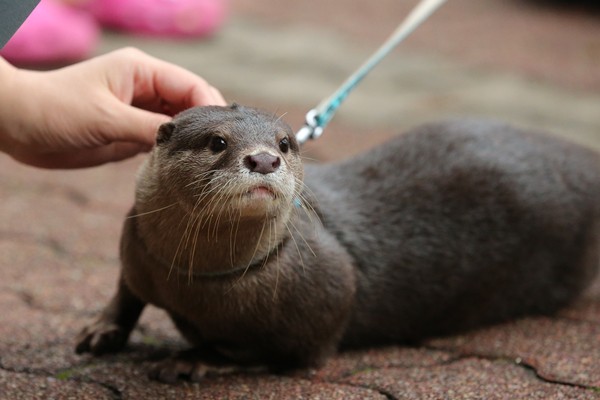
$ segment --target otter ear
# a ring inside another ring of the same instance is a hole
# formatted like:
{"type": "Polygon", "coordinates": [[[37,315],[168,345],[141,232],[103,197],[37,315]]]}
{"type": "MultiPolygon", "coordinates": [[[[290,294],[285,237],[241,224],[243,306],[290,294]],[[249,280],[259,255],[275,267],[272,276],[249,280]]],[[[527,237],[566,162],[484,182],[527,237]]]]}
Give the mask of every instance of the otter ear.
{"type": "Polygon", "coordinates": [[[171,138],[172,134],[175,129],[175,124],[172,122],[166,122],[168,123],[164,123],[159,127],[156,140],[156,144],[159,145],[167,142],[171,138]]]}

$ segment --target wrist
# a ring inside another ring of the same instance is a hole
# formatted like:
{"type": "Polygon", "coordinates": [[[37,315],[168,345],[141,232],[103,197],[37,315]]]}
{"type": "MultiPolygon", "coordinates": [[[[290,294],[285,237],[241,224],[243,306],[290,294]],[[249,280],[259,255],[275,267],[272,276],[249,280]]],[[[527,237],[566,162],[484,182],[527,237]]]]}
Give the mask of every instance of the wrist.
{"type": "Polygon", "coordinates": [[[12,129],[10,128],[11,122],[8,117],[12,111],[12,99],[11,93],[14,93],[14,82],[16,78],[16,73],[17,69],[0,57],[0,151],[10,153],[11,144],[12,129]]]}
{"type": "Polygon", "coordinates": [[[18,149],[24,135],[30,128],[29,126],[36,117],[29,112],[33,106],[31,100],[36,97],[36,92],[28,88],[29,75],[36,73],[16,68],[0,57],[0,151],[1,151],[13,156],[18,149]]]}

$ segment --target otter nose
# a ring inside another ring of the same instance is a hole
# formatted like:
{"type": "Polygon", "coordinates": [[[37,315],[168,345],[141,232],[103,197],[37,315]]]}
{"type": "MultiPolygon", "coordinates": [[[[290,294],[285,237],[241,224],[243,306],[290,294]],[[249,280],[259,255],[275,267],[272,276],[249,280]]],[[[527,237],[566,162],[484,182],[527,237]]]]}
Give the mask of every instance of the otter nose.
{"type": "Polygon", "coordinates": [[[263,174],[267,174],[275,172],[279,167],[281,162],[279,157],[264,152],[258,154],[246,156],[244,161],[246,166],[251,172],[255,172],[263,174]]]}

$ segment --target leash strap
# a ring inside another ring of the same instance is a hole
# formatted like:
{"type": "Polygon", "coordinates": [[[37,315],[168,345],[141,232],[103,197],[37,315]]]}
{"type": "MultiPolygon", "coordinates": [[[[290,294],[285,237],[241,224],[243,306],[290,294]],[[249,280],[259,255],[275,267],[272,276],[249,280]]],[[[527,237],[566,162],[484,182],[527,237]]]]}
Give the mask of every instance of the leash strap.
{"type": "Polygon", "coordinates": [[[400,24],[396,29],[378,50],[368,59],[329,97],[324,99],[317,107],[310,110],[306,115],[306,121],[304,126],[297,132],[296,137],[297,141],[301,144],[305,142],[309,139],[315,139],[322,135],[323,130],[341,104],[351,92],[374,67],[401,42],[407,37],[423,22],[447,0],[422,0],[400,24]]]}

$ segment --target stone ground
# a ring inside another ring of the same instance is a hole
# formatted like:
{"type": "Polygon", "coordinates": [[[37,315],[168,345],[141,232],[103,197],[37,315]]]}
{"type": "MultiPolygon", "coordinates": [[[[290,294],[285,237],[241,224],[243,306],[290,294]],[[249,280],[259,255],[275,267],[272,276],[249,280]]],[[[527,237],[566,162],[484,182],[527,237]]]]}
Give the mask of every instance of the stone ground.
{"type": "MultiPolygon", "coordinates": [[[[184,345],[164,313],[156,309],[147,309],[125,353],[98,358],[73,354],[73,338],[85,323],[99,312],[112,294],[118,273],[117,245],[122,220],[131,203],[135,171],[144,157],[83,171],[43,171],[18,165],[6,156],[0,158],[0,399],[181,399],[186,398],[213,399],[600,399],[600,280],[579,301],[553,318],[529,318],[452,337],[431,339],[417,347],[394,346],[342,354],[334,358],[322,369],[281,376],[256,373],[214,376],[199,384],[162,385],[148,380],[146,374],[155,362],[184,345]]],[[[453,0],[371,74],[341,109],[322,139],[306,146],[307,158],[327,161],[346,157],[423,121],[463,115],[486,116],[552,132],[600,150],[600,15],[597,8],[555,6],[554,2],[505,0],[453,0]]],[[[228,99],[265,108],[282,115],[297,129],[306,111],[334,89],[386,36],[414,2],[385,1],[367,2],[341,0],[296,2],[231,0],[231,19],[218,36],[208,41],[174,43],[106,33],[99,53],[130,44],[199,72],[224,91],[228,99]]]]}

